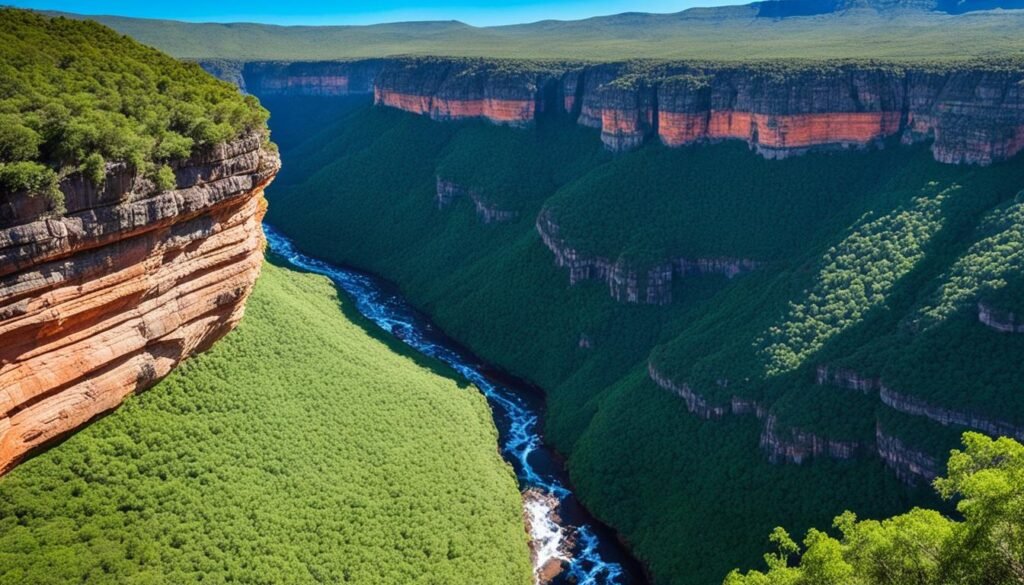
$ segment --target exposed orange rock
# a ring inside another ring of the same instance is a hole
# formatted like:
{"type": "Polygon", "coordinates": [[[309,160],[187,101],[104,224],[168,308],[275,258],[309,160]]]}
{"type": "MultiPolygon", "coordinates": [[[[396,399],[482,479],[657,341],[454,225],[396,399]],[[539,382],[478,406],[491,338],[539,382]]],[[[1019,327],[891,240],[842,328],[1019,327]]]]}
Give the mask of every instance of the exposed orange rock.
{"type": "Polygon", "coordinates": [[[395,92],[379,88],[375,88],[375,103],[417,114],[426,114],[437,120],[450,120],[474,118],[484,118],[497,123],[521,124],[533,121],[535,114],[535,102],[531,100],[519,100],[488,98],[480,99],[452,99],[395,92]]]}
{"type": "Polygon", "coordinates": [[[5,218],[10,225],[0,230],[0,473],[5,472],[34,450],[116,407],[128,394],[150,388],[182,360],[208,347],[238,324],[262,262],[264,242],[260,223],[266,208],[263,192],[280,165],[276,158],[262,150],[259,136],[249,136],[177,165],[178,190],[156,194],[146,179],[108,176],[107,189],[97,190],[72,177],[63,184],[70,212],[64,217],[5,218]]]}
{"type": "Polygon", "coordinates": [[[728,111],[714,111],[704,114],[662,112],[659,121],[659,136],[664,143],[671,146],[677,146],[703,139],[741,139],[764,147],[781,149],[794,148],[805,148],[818,145],[839,144],[863,145],[897,133],[900,129],[900,114],[889,112],[843,112],[815,114],[773,115],[728,111]]]}

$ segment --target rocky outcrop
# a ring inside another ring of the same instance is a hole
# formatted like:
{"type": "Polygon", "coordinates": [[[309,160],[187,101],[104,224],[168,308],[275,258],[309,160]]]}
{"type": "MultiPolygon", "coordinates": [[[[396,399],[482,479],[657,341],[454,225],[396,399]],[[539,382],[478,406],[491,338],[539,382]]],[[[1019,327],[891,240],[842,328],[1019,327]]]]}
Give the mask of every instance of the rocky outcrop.
{"type": "MultiPolygon", "coordinates": [[[[675,394],[684,400],[689,412],[704,420],[717,420],[729,415],[752,415],[763,422],[759,443],[772,463],[786,462],[800,464],[814,457],[828,457],[836,459],[851,459],[863,451],[864,446],[856,441],[837,440],[793,427],[785,427],[779,424],[778,417],[756,400],[734,395],[725,403],[715,403],[694,390],[689,384],[676,382],[659,371],[652,362],[648,362],[648,375],[656,385],[675,394]]],[[[719,380],[715,382],[721,391],[727,391],[729,384],[727,380],[719,380]]]]}
{"type": "Polygon", "coordinates": [[[262,262],[264,241],[260,224],[266,205],[261,193],[279,169],[279,159],[262,148],[262,137],[253,134],[173,165],[178,188],[164,193],[123,165],[111,165],[104,186],[98,188],[76,174],[61,182],[68,212],[61,217],[47,212],[46,203],[19,193],[0,196],[0,427],[0,472],[8,470],[26,455],[117,406],[127,395],[151,387],[183,359],[207,348],[237,324],[262,262]]]}
{"type": "Polygon", "coordinates": [[[936,405],[920,398],[902,394],[882,384],[879,394],[881,400],[884,404],[897,411],[914,416],[921,416],[946,426],[958,426],[971,428],[993,436],[1006,436],[1014,438],[1019,441],[1024,441],[1024,426],[1019,426],[1007,421],[968,412],[954,410],[936,405]]]}
{"type": "Polygon", "coordinates": [[[637,147],[647,139],[656,139],[671,147],[718,140],[743,140],[765,157],[779,158],[827,148],[864,148],[894,137],[906,143],[929,141],[936,159],[948,163],[990,164],[1013,156],[1024,148],[1024,68],[987,62],[948,68],[866,65],[762,65],[618,64],[509,67],[472,61],[388,61],[376,83],[377,103],[441,119],[480,117],[501,123],[526,124],[548,109],[568,114],[585,126],[601,129],[601,139],[610,150],[621,151],[637,147]]]}
{"type": "Polygon", "coordinates": [[[1004,311],[991,306],[983,302],[979,302],[977,306],[978,312],[978,320],[985,325],[997,331],[1005,333],[1024,333],[1024,320],[1018,315],[1009,311],[1004,311]]]}
{"type": "Polygon", "coordinates": [[[488,202],[480,193],[475,190],[467,188],[452,181],[444,179],[438,176],[436,180],[436,199],[440,209],[447,208],[460,198],[467,198],[473,203],[477,216],[483,224],[500,223],[506,223],[515,220],[518,216],[518,212],[502,209],[488,202]]]}
{"type": "Polygon", "coordinates": [[[674,278],[682,278],[687,276],[717,274],[730,279],[757,268],[761,263],[747,259],[721,258],[676,258],[666,260],[651,267],[642,273],[644,278],[640,278],[641,272],[623,258],[613,261],[608,258],[583,254],[559,237],[559,226],[553,220],[551,210],[543,210],[537,218],[536,228],[543,242],[554,254],[556,265],[568,269],[570,286],[586,280],[597,280],[605,282],[608,286],[610,296],[617,301],[627,303],[643,303],[657,305],[671,304],[672,298],[672,283],[674,278]]]}
{"type": "Polygon", "coordinates": [[[231,80],[250,93],[262,97],[285,96],[307,96],[334,97],[356,95],[374,95],[374,82],[385,64],[385,60],[377,59],[369,60],[329,62],[291,63],[260,62],[246,63],[241,71],[241,81],[231,80]]]}
{"type": "Polygon", "coordinates": [[[825,456],[835,459],[843,460],[855,458],[861,451],[863,446],[858,442],[832,439],[793,427],[785,428],[780,427],[776,415],[768,414],[760,438],[760,445],[766,452],[770,461],[774,463],[785,462],[800,464],[812,458],[825,456]]]}
{"type": "Polygon", "coordinates": [[[814,150],[870,147],[891,138],[906,144],[928,142],[937,161],[986,165],[1015,156],[1024,146],[1024,68],[1010,62],[985,61],[945,66],[860,63],[820,64],[718,64],[642,62],[594,64],[546,63],[456,58],[407,58],[330,62],[254,62],[242,64],[204,63],[205,68],[258,96],[322,96],[373,95],[376,103],[441,120],[479,118],[506,125],[525,126],[544,114],[568,115],[584,126],[600,129],[603,143],[614,152],[632,149],[651,139],[671,146],[739,139],[765,157],[782,158],[814,150]]]}
{"type": "Polygon", "coordinates": [[[495,123],[520,126],[532,123],[538,114],[549,108],[556,109],[560,78],[553,74],[542,70],[535,70],[513,63],[470,60],[413,59],[392,61],[378,75],[374,89],[375,103],[431,117],[436,120],[450,120],[482,118],[495,123]]]}
{"type": "Polygon", "coordinates": [[[876,424],[876,452],[880,459],[892,470],[900,480],[907,484],[914,485],[922,481],[929,484],[938,476],[941,469],[940,463],[936,458],[909,447],[901,440],[895,436],[887,434],[880,424],[876,424]]]}
{"type": "Polygon", "coordinates": [[[816,369],[816,384],[820,386],[832,386],[859,391],[865,394],[879,390],[881,386],[881,380],[878,378],[873,378],[864,376],[852,369],[839,368],[825,364],[821,364],[816,369]]]}

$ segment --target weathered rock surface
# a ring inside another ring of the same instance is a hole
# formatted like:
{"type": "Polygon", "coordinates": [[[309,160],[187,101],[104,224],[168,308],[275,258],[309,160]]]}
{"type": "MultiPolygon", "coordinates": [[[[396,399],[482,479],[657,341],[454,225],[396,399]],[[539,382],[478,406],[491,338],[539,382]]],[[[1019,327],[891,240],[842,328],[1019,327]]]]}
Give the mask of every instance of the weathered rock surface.
{"type": "Polygon", "coordinates": [[[258,62],[246,63],[241,70],[241,80],[227,79],[239,85],[248,92],[261,97],[272,96],[310,96],[333,97],[355,95],[372,95],[374,91],[374,82],[386,62],[380,59],[369,60],[305,63],[301,62],[291,63],[258,62]]]}
{"type": "Polygon", "coordinates": [[[583,254],[559,237],[559,226],[554,222],[550,210],[543,210],[537,218],[536,228],[543,242],[554,253],[556,266],[568,268],[570,286],[585,280],[596,280],[605,282],[608,286],[610,296],[617,301],[627,303],[642,303],[658,305],[670,304],[672,300],[672,283],[674,278],[683,278],[687,276],[717,274],[730,279],[757,268],[761,263],[748,259],[722,258],[670,258],[647,269],[641,278],[641,271],[622,258],[613,261],[608,258],[583,254]]]}
{"type": "Polygon", "coordinates": [[[921,416],[946,426],[958,426],[971,428],[995,436],[1008,436],[1024,442],[1024,427],[1015,425],[1010,422],[969,412],[965,412],[939,406],[921,398],[902,394],[888,387],[883,384],[878,392],[882,403],[897,411],[914,416],[921,416]]]}
{"type": "Polygon", "coordinates": [[[503,223],[514,221],[518,216],[518,212],[502,209],[490,203],[477,191],[463,186],[453,181],[444,179],[439,176],[436,180],[436,199],[440,209],[447,208],[460,198],[467,198],[473,203],[477,216],[483,224],[497,223],[503,223]]]}
{"type": "MultiPolygon", "coordinates": [[[[828,457],[836,459],[852,459],[864,450],[864,446],[855,441],[839,440],[822,436],[796,427],[786,427],[780,424],[777,416],[756,400],[735,395],[731,396],[727,402],[716,404],[693,389],[689,384],[677,382],[658,371],[654,364],[648,362],[648,375],[656,385],[677,395],[684,400],[690,413],[704,420],[717,420],[729,415],[753,415],[763,422],[759,443],[772,463],[786,462],[800,464],[814,457],[828,457]]],[[[724,391],[729,385],[727,380],[719,380],[715,383],[724,391]]]]}
{"type": "Polygon", "coordinates": [[[912,485],[922,482],[929,483],[937,477],[942,469],[940,463],[936,458],[910,447],[897,437],[889,434],[882,428],[881,424],[876,424],[876,450],[879,457],[896,475],[904,483],[912,485]]]}
{"type": "Polygon", "coordinates": [[[129,394],[151,387],[183,359],[207,348],[237,324],[262,262],[264,241],[260,224],[266,205],[261,193],[279,169],[279,159],[262,149],[260,136],[250,135],[174,165],[178,189],[161,193],[123,166],[111,165],[104,187],[97,189],[79,176],[71,176],[60,184],[67,201],[67,214],[61,218],[46,213],[46,203],[17,193],[0,196],[0,473],[8,470],[27,454],[117,406],[129,394]]]}
{"type": "Polygon", "coordinates": [[[978,320],[985,325],[1000,332],[1007,333],[1024,333],[1024,318],[1012,312],[998,309],[983,302],[979,302],[977,307],[978,309],[978,320]]]}
{"type": "Polygon", "coordinates": [[[515,126],[529,125],[544,113],[568,114],[580,124],[601,130],[601,139],[610,150],[625,151],[654,138],[671,147],[720,140],[743,140],[764,157],[780,158],[819,149],[868,147],[893,137],[905,143],[930,142],[935,159],[948,163],[989,164],[1015,156],[1024,146],[1024,69],[1001,62],[976,62],[957,67],[857,64],[776,66],[679,63],[607,63],[603,64],[541,63],[432,58],[397,58],[330,62],[254,62],[228,69],[217,63],[205,64],[207,69],[259,96],[292,95],[336,96],[373,93],[375,103],[443,120],[478,118],[515,126]]]}
{"type": "Polygon", "coordinates": [[[760,438],[760,445],[766,452],[770,461],[774,463],[785,462],[800,464],[812,458],[825,456],[835,459],[845,460],[855,458],[863,447],[860,443],[853,441],[836,440],[797,428],[784,428],[779,425],[777,416],[769,414],[766,419],[760,438]]]}

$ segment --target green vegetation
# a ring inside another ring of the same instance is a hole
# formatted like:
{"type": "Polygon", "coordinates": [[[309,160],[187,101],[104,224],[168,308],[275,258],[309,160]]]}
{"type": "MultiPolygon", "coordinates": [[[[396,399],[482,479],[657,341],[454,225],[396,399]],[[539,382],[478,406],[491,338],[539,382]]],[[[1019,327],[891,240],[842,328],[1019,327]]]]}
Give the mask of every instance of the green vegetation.
{"type": "Polygon", "coordinates": [[[815,528],[807,532],[802,549],[783,528],[776,528],[770,537],[778,551],[764,556],[768,572],[751,571],[746,575],[734,570],[725,580],[725,585],[884,585],[897,584],[936,585],[1018,583],[1024,580],[1024,446],[1008,438],[994,440],[974,432],[963,436],[965,449],[954,451],[950,457],[948,476],[935,481],[936,490],[947,500],[955,499],[963,521],[952,520],[935,511],[917,508],[905,514],[880,521],[868,520],[858,521],[855,514],[847,512],[837,517],[833,525],[841,535],[839,540],[815,528]],[[799,563],[792,564],[793,555],[799,555],[799,563]]]}
{"type": "MultiPolygon", "coordinates": [[[[1024,185],[1024,164],[1018,159],[984,169],[935,163],[926,146],[815,154],[783,161],[766,161],[737,143],[675,149],[651,145],[614,158],[602,153],[597,133],[553,116],[530,129],[499,128],[477,122],[439,123],[393,110],[353,105],[318,132],[283,151],[286,170],[272,188],[269,219],[317,256],[374,271],[393,281],[447,332],[487,360],[541,385],[548,393],[547,437],[566,455],[574,483],[589,508],[620,531],[662,583],[718,583],[732,567],[755,562],[764,547],[763,535],[782,523],[800,530],[823,525],[847,508],[869,519],[893,516],[917,505],[953,512],[926,487],[904,487],[870,450],[878,424],[909,447],[943,461],[963,430],[893,411],[877,395],[815,384],[815,368],[824,363],[853,369],[911,397],[1017,424],[1024,424],[1024,336],[999,333],[977,322],[978,299],[1016,311],[1024,291],[1019,272],[1018,194],[1024,185]],[[637,266],[664,257],[754,257],[765,266],[739,278],[689,275],[674,282],[670,306],[624,305],[610,300],[607,284],[591,280],[572,287],[535,231],[534,220],[543,208],[551,209],[572,247],[616,259],[626,256],[637,266]],[[739,395],[764,403],[780,426],[866,444],[864,456],[847,462],[819,458],[801,466],[769,464],[759,446],[762,423],[750,416],[703,422],[686,411],[685,403],[647,379],[648,362],[717,402],[739,395]],[[486,197],[521,212],[515,223],[482,225],[466,200],[440,211],[435,204],[435,178],[440,172],[478,190],[486,197]],[[592,347],[579,347],[584,334],[592,347]]],[[[314,109],[280,100],[271,121],[299,115],[322,120],[314,109]]]]}
{"type": "Polygon", "coordinates": [[[339,583],[451,585],[528,585],[532,575],[515,476],[496,451],[497,435],[484,397],[472,388],[455,382],[435,363],[425,361],[375,333],[325,279],[266,265],[240,327],[208,352],[184,364],[157,387],[128,399],[120,409],[83,429],[63,443],[23,463],[0,481],[0,583],[14,585],[65,583],[119,584],[238,583],[267,584],[339,583]]]}
{"type": "Polygon", "coordinates": [[[544,21],[516,26],[474,27],[456,21],[398,23],[364,26],[288,27],[244,23],[222,24],[148,20],[106,16],[92,17],[116,30],[182,58],[253,60],[323,60],[408,55],[480,56],[531,59],[617,60],[634,58],[748,60],[752,56],[775,59],[822,59],[865,58],[919,61],[925,59],[957,60],[965,58],[999,55],[1020,55],[1024,42],[1019,32],[1024,21],[1024,11],[978,12],[958,16],[926,11],[880,13],[864,10],[807,17],[779,19],[759,17],[756,6],[731,7],[695,9],[666,15],[632,13],[574,21],[544,21]]]}
{"type": "Polygon", "coordinates": [[[80,169],[97,185],[104,180],[107,162],[124,162],[150,177],[163,190],[174,186],[173,174],[167,162],[189,156],[198,147],[220,143],[247,132],[264,131],[267,113],[252,96],[241,96],[234,87],[213,78],[193,64],[184,64],[94,22],[45,17],[28,11],[0,8],[0,192],[25,191],[50,198],[59,211],[62,201],[57,181],[66,174],[80,169]]]}

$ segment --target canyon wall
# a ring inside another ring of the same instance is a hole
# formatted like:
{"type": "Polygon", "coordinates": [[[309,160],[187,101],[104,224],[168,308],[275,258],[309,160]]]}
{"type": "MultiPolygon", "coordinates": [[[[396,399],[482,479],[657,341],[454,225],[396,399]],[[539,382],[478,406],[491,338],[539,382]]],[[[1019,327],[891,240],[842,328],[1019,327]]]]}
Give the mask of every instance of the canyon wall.
{"type": "Polygon", "coordinates": [[[890,139],[906,143],[929,142],[937,161],[985,165],[1012,157],[1024,148],[1024,68],[1002,63],[982,62],[952,66],[910,66],[849,63],[836,65],[794,64],[721,65],[642,63],[580,64],[416,58],[341,62],[297,63],[246,63],[235,81],[255,95],[334,95],[373,94],[375,103],[443,120],[478,118],[515,126],[528,125],[546,112],[570,116],[582,125],[599,129],[603,143],[612,151],[630,150],[651,139],[673,147],[708,141],[741,140],[765,157],[780,158],[819,149],[869,147],[890,139]]]}
{"type": "Polygon", "coordinates": [[[28,454],[115,407],[129,394],[151,387],[182,360],[208,347],[238,324],[262,263],[264,242],[260,223],[266,207],[263,192],[280,167],[278,157],[264,149],[262,136],[252,134],[173,164],[177,188],[163,192],[124,165],[109,165],[105,183],[99,188],[77,173],[65,178],[60,185],[66,201],[66,214],[51,213],[47,200],[22,193],[0,194],[0,473],[5,472],[28,454]]]}
{"type": "Polygon", "coordinates": [[[750,259],[718,257],[700,258],[677,257],[664,259],[652,267],[642,271],[624,258],[612,259],[600,256],[586,254],[574,248],[560,237],[560,229],[548,210],[542,210],[536,222],[536,229],[542,241],[554,255],[556,265],[568,269],[570,286],[586,280],[596,280],[606,283],[612,298],[619,302],[661,305],[670,304],[672,300],[672,284],[674,280],[696,275],[719,275],[730,279],[758,268],[760,263],[750,259]]]}

